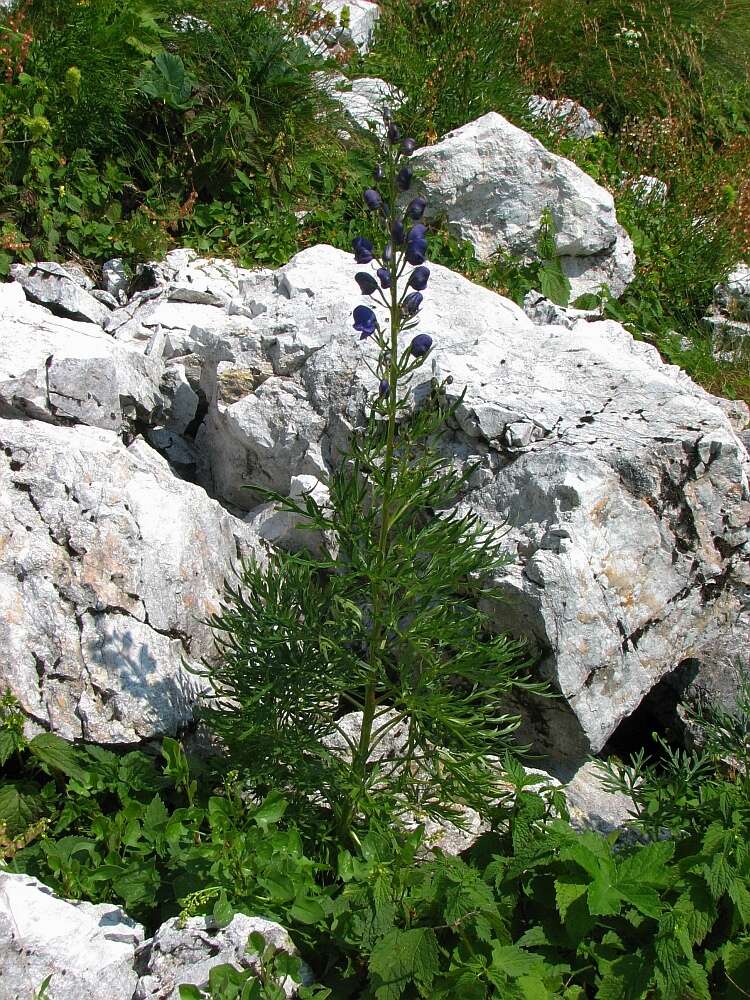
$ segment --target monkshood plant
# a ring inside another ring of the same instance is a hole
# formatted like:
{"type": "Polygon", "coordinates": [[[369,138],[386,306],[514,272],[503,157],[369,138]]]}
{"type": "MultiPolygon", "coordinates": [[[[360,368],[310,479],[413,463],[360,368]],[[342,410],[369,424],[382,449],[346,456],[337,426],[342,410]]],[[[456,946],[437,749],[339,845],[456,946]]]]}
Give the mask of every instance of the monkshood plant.
{"type": "Polygon", "coordinates": [[[492,573],[507,560],[498,534],[457,504],[472,468],[460,472],[439,453],[440,437],[453,414],[442,385],[421,379],[418,407],[410,386],[434,349],[432,335],[416,331],[430,276],[424,198],[407,196],[414,176],[408,160],[415,147],[386,113],[387,143],[364,199],[383,235],[380,244],[359,236],[352,243],[358,270],[352,277],[368,302],[353,309],[353,328],[374,352],[365,361],[375,384],[365,419],[327,482],[330,498],[323,504],[310,495],[297,500],[259,490],[298,520],[300,529],[327,540],[326,555],[271,550],[266,565],[246,562],[237,585],[228,587],[222,610],[211,619],[221,653],[218,663],[205,666],[214,692],[203,709],[203,717],[226,745],[231,761],[259,793],[274,786],[295,800],[303,823],[318,811],[316,821],[336,845],[352,845],[361,821],[391,823],[398,817],[459,819],[466,804],[486,814],[501,794],[497,759],[509,746],[518,721],[506,711],[510,688],[537,689],[525,674],[521,644],[491,633],[479,603],[492,573]]]}

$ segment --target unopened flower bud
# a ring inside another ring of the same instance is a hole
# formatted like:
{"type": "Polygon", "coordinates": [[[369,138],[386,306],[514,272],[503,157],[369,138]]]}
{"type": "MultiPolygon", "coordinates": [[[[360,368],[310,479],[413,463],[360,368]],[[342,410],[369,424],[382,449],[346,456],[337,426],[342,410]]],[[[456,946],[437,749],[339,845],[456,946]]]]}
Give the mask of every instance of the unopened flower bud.
{"type": "Polygon", "coordinates": [[[414,152],[417,146],[416,142],[413,138],[407,137],[402,142],[400,148],[401,153],[406,156],[411,156],[414,152]]]}
{"type": "Polygon", "coordinates": [[[374,276],[367,272],[358,272],[355,276],[355,280],[359,286],[363,295],[372,295],[378,288],[378,284],[374,276]]]}
{"type": "Polygon", "coordinates": [[[416,358],[424,357],[428,352],[432,345],[432,338],[427,334],[418,334],[412,339],[410,347],[411,354],[416,358]]]}
{"type": "Polygon", "coordinates": [[[375,210],[381,207],[383,203],[381,195],[377,190],[371,188],[364,191],[364,195],[363,195],[365,203],[370,210],[375,210]]]}

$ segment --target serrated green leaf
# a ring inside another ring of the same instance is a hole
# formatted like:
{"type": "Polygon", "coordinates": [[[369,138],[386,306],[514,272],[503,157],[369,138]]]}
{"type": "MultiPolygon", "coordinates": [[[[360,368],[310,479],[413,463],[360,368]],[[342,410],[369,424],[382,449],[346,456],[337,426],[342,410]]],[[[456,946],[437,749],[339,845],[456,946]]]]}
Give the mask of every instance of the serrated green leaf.
{"type": "Polygon", "coordinates": [[[528,976],[540,972],[544,965],[544,960],[542,956],[528,952],[515,945],[501,945],[495,944],[492,950],[492,962],[493,966],[510,978],[514,979],[523,976],[528,976]]]}
{"type": "Polygon", "coordinates": [[[28,750],[41,764],[54,771],[58,771],[84,784],[88,783],[90,776],[89,772],[81,765],[81,755],[75,746],[54,733],[43,733],[34,737],[28,744],[28,750]]]}
{"type": "Polygon", "coordinates": [[[43,813],[42,801],[38,791],[30,786],[27,788],[19,783],[7,783],[0,786],[0,819],[6,824],[7,832],[12,838],[24,833],[43,813]]]}
{"type": "Polygon", "coordinates": [[[430,928],[416,928],[404,931],[398,930],[393,931],[380,940],[372,951],[369,964],[371,980],[377,1000],[397,1000],[412,981],[424,988],[429,987],[439,969],[439,953],[434,931],[430,928]]]}
{"type": "Polygon", "coordinates": [[[656,890],[647,885],[618,882],[617,889],[623,898],[634,905],[639,911],[647,916],[658,919],[665,908],[656,890]]]}
{"type": "Polygon", "coordinates": [[[169,813],[159,795],[157,793],[151,801],[146,809],[143,819],[143,827],[144,833],[162,833],[164,830],[169,819],[169,813]]]}
{"type": "Polygon", "coordinates": [[[281,793],[277,792],[273,792],[268,795],[257,809],[253,812],[253,819],[259,826],[264,827],[277,823],[285,813],[288,804],[287,801],[281,793]]]}
{"type": "Polygon", "coordinates": [[[570,882],[562,880],[557,880],[554,885],[555,887],[555,896],[558,912],[562,920],[565,921],[569,908],[575,901],[580,899],[587,892],[588,884],[579,882],[570,882]]]}

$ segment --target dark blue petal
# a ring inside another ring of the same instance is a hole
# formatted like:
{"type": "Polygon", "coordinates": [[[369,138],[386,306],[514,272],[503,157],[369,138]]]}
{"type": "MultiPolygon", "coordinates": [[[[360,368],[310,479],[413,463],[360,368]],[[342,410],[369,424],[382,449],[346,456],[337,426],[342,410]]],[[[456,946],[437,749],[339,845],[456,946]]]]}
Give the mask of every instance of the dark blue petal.
{"type": "Polygon", "coordinates": [[[378,288],[378,284],[375,278],[372,274],[365,272],[358,272],[355,276],[355,280],[359,286],[363,295],[372,295],[378,288]]]}
{"type": "Polygon", "coordinates": [[[405,229],[402,220],[396,220],[391,227],[391,236],[393,245],[399,246],[403,244],[405,236],[405,229]]]}
{"type": "Polygon", "coordinates": [[[360,339],[364,339],[373,334],[377,326],[377,319],[375,314],[372,309],[363,305],[359,305],[353,310],[354,325],[354,329],[361,333],[360,339]]]}
{"type": "Polygon", "coordinates": [[[412,339],[410,347],[411,354],[416,358],[419,358],[425,356],[432,346],[432,338],[427,334],[418,334],[412,339]]]}
{"type": "Polygon", "coordinates": [[[387,396],[390,391],[390,383],[384,379],[379,382],[379,396],[387,396]]]}
{"type": "Polygon", "coordinates": [[[401,142],[400,150],[404,156],[411,156],[414,152],[417,145],[415,139],[408,137],[401,142]]]}
{"type": "Polygon", "coordinates": [[[416,197],[407,205],[406,213],[409,217],[415,220],[419,220],[422,216],[425,210],[427,203],[425,199],[420,197],[416,197]]]}
{"type": "Polygon", "coordinates": [[[427,285],[430,274],[429,268],[422,266],[417,266],[412,272],[409,279],[408,285],[419,291],[423,290],[427,285]]]}
{"type": "Polygon", "coordinates": [[[423,299],[421,292],[415,291],[406,296],[402,304],[402,311],[406,317],[411,317],[416,315],[422,303],[423,299]]]}
{"type": "Polygon", "coordinates": [[[369,209],[374,210],[381,208],[383,204],[381,194],[376,190],[371,188],[365,190],[363,195],[365,203],[369,209]]]}
{"type": "Polygon", "coordinates": [[[401,191],[406,191],[410,188],[413,176],[413,172],[411,168],[407,166],[403,166],[398,172],[397,177],[397,185],[401,191]]]}
{"type": "Polygon", "coordinates": [[[380,281],[381,286],[383,289],[387,289],[391,287],[392,280],[390,271],[385,266],[377,269],[376,273],[380,281]]]}

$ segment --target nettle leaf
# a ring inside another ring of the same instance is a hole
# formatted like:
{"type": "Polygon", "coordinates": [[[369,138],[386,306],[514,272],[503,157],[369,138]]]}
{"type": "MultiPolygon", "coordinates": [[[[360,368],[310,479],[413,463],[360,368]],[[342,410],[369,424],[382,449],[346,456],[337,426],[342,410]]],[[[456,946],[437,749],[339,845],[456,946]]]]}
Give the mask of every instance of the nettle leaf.
{"type": "Polygon", "coordinates": [[[81,764],[81,754],[75,746],[54,733],[43,733],[36,736],[29,742],[28,750],[41,764],[54,771],[58,771],[71,778],[75,779],[86,786],[90,780],[90,774],[81,764]]]}
{"type": "Polygon", "coordinates": [[[156,794],[147,807],[143,819],[143,830],[145,834],[162,834],[169,819],[169,812],[158,794],[156,794]]]}
{"type": "Polygon", "coordinates": [[[537,974],[541,974],[545,964],[544,958],[539,955],[525,951],[516,945],[501,945],[495,944],[492,950],[492,965],[511,979],[537,974]]]}
{"type": "Polygon", "coordinates": [[[13,732],[4,729],[0,729],[0,765],[4,765],[10,757],[15,751],[18,745],[18,741],[13,732]]]}
{"type": "Polygon", "coordinates": [[[639,1000],[646,995],[652,976],[652,971],[648,963],[640,953],[626,955],[606,964],[606,970],[603,975],[596,995],[598,1000],[639,1000]]]}
{"type": "Polygon", "coordinates": [[[289,911],[291,917],[298,922],[309,925],[316,924],[325,919],[325,910],[318,901],[303,894],[298,894],[294,902],[289,911]]]}
{"type": "Polygon", "coordinates": [[[562,270],[559,260],[545,262],[539,269],[540,290],[544,296],[554,303],[564,307],[568,305],[570,299],[571,285],[569,280],[562,270]]]}
{"type": "Polygon", "coordinates": [[[404,931],[396,930],[388,934],[377,943],[370,957],[369,967],[376,1000],[397,1000],[412,981],[423,987],[429,987],[439,970],[439,951],[434,931],[430,928],[417,928],[404,931]]]}
{"type": "Polygon", "coordinates": [[[665,908],[656,890],[646,885],[631,883],[618,882],[617,889],[623,898],[637,907],[639,911],[647,916],[658,919],[665,908]]]}
{"type": "Polygon", "coordinates": [[[21,784],[9,783],[0,785],[0,816],[6,825],[8,834],[12,837],[17,836],[25,832],[32,823],[40,817],[43,811],[42,801],[37,790],[32,787],[26,788],[21,784]]]}
{"type": "Polygon", "coordinates": [[[618,872],[618,881],[625,882],[646,883],[661,886],[670,884],[673,874],[667,866],[667,862],[672,858],[675,848],[673,841],[658,841],[642,847],[633,854],[626,858],[617,866],[618,872]]]}
{"type": "Polygon", "coordinates": [[[620,912],[621,897],[617,887],[611,884],[607,872],[603,872],[588,886],[587,897],[589,910],[592,915],[614,915],[620,912]]]}
{"type": "Polygon", "coordinates": [[[574,902],[584,896],[588,887],[588,883],[570,882],[558,879],[555,883],[555,893],[557,909],[562,920],[565,921],[569,909],[574,902]]]}

